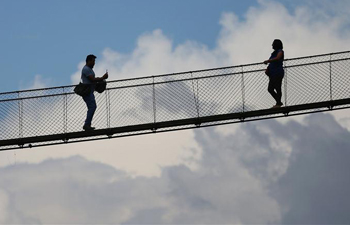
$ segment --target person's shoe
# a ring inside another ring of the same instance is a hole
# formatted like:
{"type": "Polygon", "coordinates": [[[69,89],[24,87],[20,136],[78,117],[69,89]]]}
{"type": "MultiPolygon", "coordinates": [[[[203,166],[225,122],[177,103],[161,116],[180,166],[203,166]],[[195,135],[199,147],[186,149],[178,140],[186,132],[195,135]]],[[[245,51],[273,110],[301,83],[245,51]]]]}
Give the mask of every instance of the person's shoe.
{"type": "Polygon", "coordinates": [[[95,127],[91,127],[91,125],[84,125],[83,128],[85,131],[90,131],[95,130],[95,127]]]}
{"type": "Polygon", "coordinates": [[[279,107],[283,106],[283,102],[282,104],[277,104],[272,107],[272,109],[277,108],[281,108],[279,107]]]}

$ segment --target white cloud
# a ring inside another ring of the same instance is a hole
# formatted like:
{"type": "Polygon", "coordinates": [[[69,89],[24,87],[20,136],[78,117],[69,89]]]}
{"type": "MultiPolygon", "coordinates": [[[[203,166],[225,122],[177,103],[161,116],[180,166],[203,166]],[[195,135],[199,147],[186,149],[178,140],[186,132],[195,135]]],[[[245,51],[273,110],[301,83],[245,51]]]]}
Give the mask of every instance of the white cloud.
{"type": "MultiPolygon", "coordinates": [[[[136,48],[132,53],[124,55],[107,48],[102,53],[102,59],[97,58],[95,69],[96,76],[101,76],[108,69],[110,76],[109,80],[135,77],[139,77],[171,73],[182,71],[196,70],[196,69],[216,67],[225,64],[219,60],[223,59],[219,55],[219,54],[209,50],[206,46],[194,41],[188,41],[177,46],[173,46],[172,40],[162,33],[161,29],[157,29],[152,32],[143,34],[138,38],[136,48]]],[[[81,69],[84,63],[83,62],[79,64],[78,71],[72,75],[72,82],[75,83],[80,79],[81,73],[81,69]]]]}
{"type": "Polygon", "coordinates": [[[346,159],[349,157],[349,137],[350,133],[339,125],[335,121],[330,115],[322,114],[319,114],[307,117],[303,126],[296,124],[289,124],[287,131],[290,138],[290,131],[296,134],[293,138],[293,150],[289,160],[289,165],[287,170],[275,184],[271,185],[271,191],[280,204],[282,212],[284,211],[281,223],[286,224],[346,224],[350,219],[348,212],[350,208],[349,199],[349,190],[350,182],[347,172],[349,165],[346,159]]]}
{"type": "MultiPolygon", "coordinates": [[[[16,212],[24,218],[34,219],[43,223],[128,223],[133,224],[148,223],[155,224],[174,223],[179,224],[216,223],[247,223],[257,221],[264,222],[279,220],[278,205],[262,188],[260,182],[253,177],[233,159],[230,163],[233,170],[221,171],[221,167],[215,163],[197,172],[192,171],[185,166],[170,167],[163,170],[162,175],[158,178],[131,177],[106,165],[88,161],[79,157],[73,157],[65,159],[45,161],[39,164],[18,164],[14,167],[0,169],[0,186],[7,189],[13,202],[11,210],[16,212]],[[229,172],[233,179],[226,179],[229,172]],[[16,174],[21,174],[22,179],[16,174]]],[[[11,223],[11,219],[4,222],[11,223]]],[[[28,223],[28,219],[21,222],[28,223]]]]}
{"type": "MultiPolygon", "coordinates": [[[[268,1],[259,1],[259,6],[250,8],[243,18],[238,18],[233,12],[224,12],[220,20],[222,29],[218,37],[216,47],[211,49],[195,41],[190,41],[174,46],[172,40],[165,35],[160,29],[142,35],[138,38],[136,48],[132,53],[125,55],[109,49],[105,49],[102,54],[102,58],[97,60],[96,69],[96,74],[103,74],[107,67],[110,72],[111,79],[118,79],[176,72],[215,67],[226,65],[234,65],[262,61],[268,57],[271,50],[271,43],[273,39],[278,38],[282,39],[285,45],[286,57],[294,57],[338,51],[342,51],[348,49],[350,37],[344,27],[348,22],[338,15],[334,9],[332,14],[328,13],[326,8],[322,5],[316,8],[306,5],[296,7],[295,11],[287,10],[280,2],[268,1]]],[[[336,119],[343,120],[347,118],[347,112],[339,112],[336,119]]],[[[79,70],[73,75],[72,79],[79,77],[82,64],[80,64],[79,70]]],[[[182,142],[186,145],[191,142],[182,142]]],[[[348,3],[343,6],[348,8],[348,3]]]]}
{"type": "MultiPolygon", "coordinates": [[[[17,164],[12,166],[0,168],[0,223],[102,223],[181,223],[295,223],[318,222],[343,223],[350,220],[344,212],[349,212],[348,198],[350,187],[346,172],[349,168],[347,163],[349,132],[343,129],[329,116],[321,114],[293,119],[283,119],[224,126],[211,129],[191,130],[108,140],[21,150],[13,152],[1,152],[0,165],[17,164]],[[70,157],[77,154],[84,157],[70,157]],[[330,178],[333,183],[326,183],[330,178]]],[[[272,1],[259,1],[259,6],[251,7],[242,19],[231,12],[223,12],[220,22],[222,28],[217,40],[217,46],[211,49],[196,41],[189,41],[175,46],[170,38],[159,29],[143,34],[138,38],[135,50],[128,54],[122,54],[107,47],[97,61],[95,71],[98,76],[109,70],[111,79],[119,79],[264,61],[271,51],[271,41],[277,37],[284,41],[286,58],[338,51],[349,50],[350,37],[348,17],[349,3],[340,0],[335,4],[324,1],[316,7],[312,5],[297,6],[295,10],[287,10],[281,3],[272,1]]],[[[348,110],[332,113],[343,127],[350,128],[348,110]]],[[[31,88],[45,87],[51,82],[37,75],[31,88]]],[[[72,83],[78,83],[83,61],[72,76],[72,83]]],[[[77,124],[84,119],[85,110],[80,117],[70,119],[77,124]]],[[[55,113],[59,104],[49,108],[55,113]]],[[[41,119],[46,118],[38,113],[41,119]]]]}
{"type": "MultiPolygon", "coordinates": [[[[322,146],[305,141],[315,131],[326,130],[322,135],[314,137],[313,141],[327,140],[342,149],[347,148],[348,142],[336,140],[335,132],[345,138],[349,135],[330,119],[322,116],[315,116],[321,127],[315,127],[315,123],[298,118],[305,126],[287,119],[283,124],[273,121],[243,125],[234,125],[196,131],[186,131],[56,146],[16,151],[16,156],[11,152],[1,152],[2,165],[12,164],[15,160],[18,165],[0,169],[3,173],[0,184],[10,189],[0,192],[0,222],[6,223],[43,222],[90,222],[135,223],[260,223],[294,222],[293,211],[303,221],[313,221],[298,209],[300,202],[299,192],[303,194],[302,204],[310,207],[299,207],[314,217],[329,214],[330,207],[310,204],[318,198],[312,193],[323,185],[321,178],[313,183],[308,181],[318,178],[317,171],[310,166],[315,163],[311,159],[304,164],[301,149],[317,159],[317,152],[322,146]],[[80,158],[59,159],[80,154],[93,163],[80,158]],[[303,170],[298,169],[298,163],[302,163],[303,170]],[[21,162],[39,163],[25,165],[21,162]],[[277,189],[276,196],[270,193],[277,189]],[[57,158],[47,162],[47,158],[57,158]],[[309,170],[312,174],[303,174],[309,170]]],[[[138,38],[135,50],[128,54],[122,54],[106,47],[97,61],[95,71],[98,77],[109,69],[111,79],[118,79],[257,62],[265,60],[271,51],[271,41],[276,38],[282,39],[285,45],[286,58],[338,51],[348,50],[350,36],[346,13],[350,5],[338,3],[330,15],[324,6],[315,9],[304,5],[288,11],[281,3],[261,0],[259,6],[250,8],[243,19],[230,12],[224,12],[220,20],[221,30],[217,40],[217,46],[213,49],[193,40],[175,46],[170,38],[160,30],[145,33],[138,38]]],[[[339,159],[332,161],[330,149],[322,149],[321,160],[324,164],[317,163],[317,168],[325,172],[323,165],[346,165],[339,159]]],[[[326,186],[330,193],[319,191],[329,199],[335,199],[347,210],[348,206],[336,193],[335,187],[326,186]]],[[[333,113],[344,127],[349,127],[348,111],[333,113]]],[[[37,75],[31,88],[45,87],[51,82],[37,75]]],[[[76,73],[72,77],[72,83],[78,83],[84,62],[80,62],[76,73]]],[[[348,180],[338,167],[341,177],[332,181],[338,184],[344,181],[347,188],[348,180]]],[[[332,213],[342,219],[347,217],[334,208],[332,213]]],[[[349,193],[342,189],[345,197],[349,193]]],[[[75,117],[74,121],[84,120],[75,117]]],[[[50,109],[56,112],[56,106],[50,109]]]]}
{"type": "Polygon", "coordinates": [[[5,223],[5,222],[7,219],[7,214],[8,214],[7,210],[8,202],[8,197],[5,192],[1,189],[0,190],[0,223],[5,223]]]}
{"type": "Polygon", "coordinates": [[[43,76],[41,75],[35,75],[34,80],[28,87],[20,88],[23,89],[35,89],[46,88],[48,87],[53,83],[51,78],[43,78],[43,76]]]}
{"type": "MultiPolygon", "coordinates": [[[[235,14],[228,12],[223,14],[220,23],[223,27],[218,43],[219,48],[229,56],[233,64],[243,64],[262,61],[269,56],[268,54],[271,50],[272,41],[277,38],[283,40],[286,57],[288,58],[346,50],[350,48],[348,29],[344,30],[343,25],[349,22],[339,18],[337,14],[331,15],[319,8],[312,8],[312,6],[299,6],[292,12],[288,11],[282,4],[274,1],[259,1],[259,6],[250,8],[246,15],[244,20],[239,20],[235,14]]],[[[345,7],[350,7],[347,3],[345,7]]]]}
{"type": "Polygon", "coordinates": [[[177,132],[153,134],[139,136],[120,138],[115,139],[72,144],[52,146],[29,149],[15,151],[16,155],[12,152],[2,152],[7,154],[7,160],[0,161],[4,165],[25,162],[39,163],[48,158],[57,158],[68,157],[74,155],[81,155],[91,160],[108,164],[116,168],[126,171],[133,176],[159,176],[162,167],[173,165],[184,164],[195,170],[197,167],[196,160],[201,157],[201,151],[197,144],[193,138],[195,134],[191,131],[177,131],[177,132]]]}
{"type": "MultiPolygon", "coordinates": [[[[317,7],[306,5],[299,6],[292,10],[287,10],[281,3],[272,1],[259,1],[259,5],[249,9],[244,17],[240,18],[231,12],[224,12],[220,20],[222,28],[217,40],[217,46],[211,49],[197,41],[191,40],[175,46],[170,38],[159,29],[142,34],[137,40],[135,50],[128,54],[123,54],[106,47],[101,56],[97,60],[95,71],[98,77],[109,69],[111,80],[116,79],[177,72],[262,61],[268,57],[271,50],[271,43],[274,38],[281,38],[285,43],[286,58],[344,50],[348,48],[350,39],[344,12],[349,5],[339,1],[330,13],[324,3],[317,7]]],[[[48,147],[17,152],[16,161],[40,162],[48,157],[59,157],[80,154],[90,159],[110,164],[118,168],[122,168],[137,175],[155,175],[160,173],[158,167],[184,163],[183,158],[199,157],[201,151],[193,140],[193,131],[177,132],[152,136],[125,138],[115,140],[60,146],[48,147]],[[191,153],[187,154],[191,148],[195,150],[191,153]],[[130,149],[128,152],[119,149],[130,149]]],[[[72,81],[75,85],[80,79],[80,71],[85,62],[79,62],[77,72],[72,75],[72,81]]],[[[43,87],[47,82],[38,75],[32,87],[43,87]]],[[[6,153],[7,157],[3,157],[2,165],[14,162],[12,153],[6,153]]],[[[347,121],[348,114],[344,111],[336,114],[339,121],[347,121]]],[[[85,115],[81,115],[82,118],[74,118],[72,126],[80,126],[78,122],[83,120],[85,115]]],[[[80,111],[85,114],[83,102],[80,111]]],[[[103,113],[103,108],[99,107],[98,112],[103,113]]],[[[55,107],[51,107],[52,111],[57,111],[55,107]]],[[[226,134],[231,133],[226,128],[226,134]]],[[[233,125],[231,129],[235,129],[236,125],[233,125]]]]}
{"type": "Polygon", "coordinates": [[[240,131],[233,135],[222,135],[211,128],[197,130],[195,140],[203,151],[202,158],[197,160],[199,167],[194,171],[185,166],[171,166],[163,168],[160,177],[131,177],[126,173],[107,165],[90,161],[78,156],[62,159],[47,160],[38,164],[20,164],[0,169],[0,188],[6,192],[7,204],[8,216],[3,218],[5,223],[40,221],[42,223],[71,223],[158,224],[264,224],[318,223],[341,224],[349,220],[348,210],[350,206],[347,200],[349,195],[350,185],[347,172],[349,168],[348,160],[349,132],[341,127],[331,116],[324,114],[315,114],[307,117],[303,124],[291,121],[283,125],[274,120],[237,125],[240,131]],[[283,146],[275,143],[283,143],[283,146]]]}

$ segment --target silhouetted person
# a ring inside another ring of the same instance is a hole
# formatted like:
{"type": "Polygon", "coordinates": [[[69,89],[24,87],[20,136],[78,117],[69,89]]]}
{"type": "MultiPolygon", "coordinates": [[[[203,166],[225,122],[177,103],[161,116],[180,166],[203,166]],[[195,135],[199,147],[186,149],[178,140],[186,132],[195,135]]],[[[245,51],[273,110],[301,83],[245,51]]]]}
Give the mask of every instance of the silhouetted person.
{"type": "Polygon", "coordinates": [[[284,104],[281,102],[282,94],[282,89],[281,91],[282,82],[284,75],[283,63],[284,57],[283,44],[281,40],[277,39],[276,38],[273,42],[272,47],[274,50],[269,59],[269,60],[264,61],[264,64],[269,64],[269,65],[266,70],[266,73],[269,77],[268,91],[272,96],[275,99],[276,103],[272,108],[277,108],[282,106],[284,104]]]}
{"type": "Polygon", "coordinates": [[[95,72],[94,74],[93,68],[95,64],[95,60],[97,57],[93,55],[88,55],[86,58],[86,64],[83,68],[82,70],[81,79],[83,84],[90,84],[91,86],[91,91],[89,95],[83,96],[83,98],[88,108],[87,115],[83,128],[83,129],[87,131],[93,130],[96,128],[90,126],[95,112],[97,107],[94,94],[95,83],[99,81],[101,81],[108,78],[108,74],[107,72],[101,77],[95,77],[95,72]]]}

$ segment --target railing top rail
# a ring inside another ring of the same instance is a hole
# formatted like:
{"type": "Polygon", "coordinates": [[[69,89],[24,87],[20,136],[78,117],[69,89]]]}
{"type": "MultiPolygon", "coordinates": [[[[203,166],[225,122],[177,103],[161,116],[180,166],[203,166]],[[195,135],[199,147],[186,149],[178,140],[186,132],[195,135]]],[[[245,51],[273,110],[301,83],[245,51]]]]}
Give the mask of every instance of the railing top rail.
{"type": "MultiPolygon", "coordinates": [[[[140,77],[134,78],[120,79],[116,80],[108,81],[108,83],[122,82],[129,81],[133,81],[145,79],[160,78],[158,77],[174,76],[183,74],[194,73],[204,72],[208,71],[229,69],[244,67],[260,65],[263,64],[260,62],[258,63],[245,64],[237,65],[233,66],[221,67],[206,69],[199,70],[187,71],[172,73],[140,77]]],[[[20,90],[0,93],[0,95],[17,94],[28,92],[43,91],[57,89],[73,88],[76,85],[66,85],[64,86],[60,86],[44,88],[32,89],[20,90]]],[[[340,51],[342,52],[337,52],[322,54],[292,58],[287,59],[283,60],[286,62],[289,61],[305,59],[321,57],[334,55],[345,54],[350,53],[350,51],[340,51]]]]}
{"type": "MultiPolygon", "coordinates": [[[[124,86],[118,87],[107,88],[106,90],[110,90],[121,89],[139,87],[143,86],[156,85],[168,83],[180,82],[193,80],[206,79],[210,79],[215,77],[219,77],[236,75],[240,75],[243,73],[241,72],[236,72],[232,73],[228,73],[217,75],[205,76],[201,77],[187,78],[177,80],[173,80],[157,82],[138,84],[124,86]]],[[[7,99],[0,99],[0,103],[2,102],[17,101],[29,99],[42,98],[61,96],[74,94],[74,92],[63,92],[65,93],[53,94],[48,94],[37,96],[23,97],[7,99]]],[[[288,66],[286,68],[300,67],[301,66],[312,65],[339,61],[350,60],[350,58],[346,58],[342,59],[339,59],[322,61],[318,62],[304,64],[300,64],[288,66]]],[[[255,70],[253,70],[246,72],[242,72],[244,73],[248,73],[264,71],[266,69],[259,69],[255,70]]]]}

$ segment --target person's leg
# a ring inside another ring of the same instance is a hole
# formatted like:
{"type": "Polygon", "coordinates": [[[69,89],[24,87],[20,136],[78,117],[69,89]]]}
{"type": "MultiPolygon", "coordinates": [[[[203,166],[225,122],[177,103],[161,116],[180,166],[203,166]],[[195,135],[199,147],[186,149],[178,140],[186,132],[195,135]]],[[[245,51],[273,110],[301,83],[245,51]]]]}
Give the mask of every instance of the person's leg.
{"type": "Polygon", "coordinates": [[[87,126],[91,126],[91,123],[95,112],[97,107],[96,104],[95,97],[93,93],[92,93],[88,95],[83,97],[84,100],[86,104],[88,109],[87,114],[87,116],[85,122],[84,127],[87,126]]]}
{"type": "Polygon", "coordinates": [[[268,91],[275,100],[277,105],[278,100],[278,96],[276,92],[275,93],[276,85],[276,81],[275,77],[270,77],[268,87],[268,91]]]}
{"type": "Polygon", "coordinates": [[[284,104],[281,102],[282,94],[282,84],[283,76],[279,76],[277,77],[276,78],[275,86],[276,94],[276,105],[280,105],[280,106],[284,104]]]}

